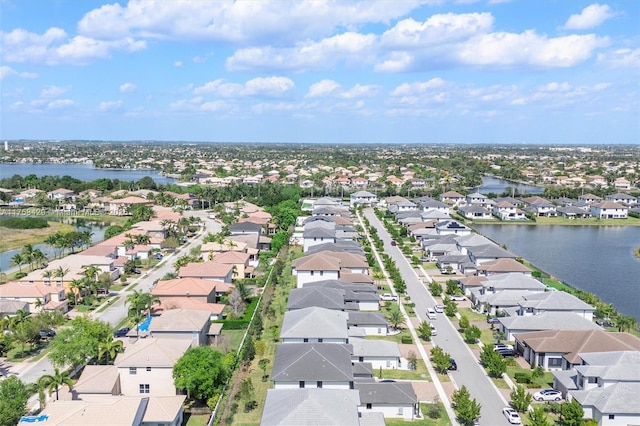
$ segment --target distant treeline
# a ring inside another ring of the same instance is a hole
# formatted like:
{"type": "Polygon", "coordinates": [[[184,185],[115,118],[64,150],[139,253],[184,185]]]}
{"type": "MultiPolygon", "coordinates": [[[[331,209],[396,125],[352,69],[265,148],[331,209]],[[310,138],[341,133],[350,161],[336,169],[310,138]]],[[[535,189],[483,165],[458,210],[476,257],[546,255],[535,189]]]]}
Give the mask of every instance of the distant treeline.
{"type": "Polygon", "coordinates": [[[28,217],[23,218],[12,218],[0,219],[0,227],[15,229],[37,229],[49,227],[48,222],[44,219],[40,218],[28,217]]]}

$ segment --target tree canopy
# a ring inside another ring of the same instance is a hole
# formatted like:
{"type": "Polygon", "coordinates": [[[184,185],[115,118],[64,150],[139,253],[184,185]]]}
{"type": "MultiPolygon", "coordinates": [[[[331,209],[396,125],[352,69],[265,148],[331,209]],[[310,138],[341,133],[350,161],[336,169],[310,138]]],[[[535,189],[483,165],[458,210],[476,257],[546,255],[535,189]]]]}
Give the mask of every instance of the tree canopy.
{"type": "Polygon", "coordinates": [[[50,345],[49,357],[55,367],[63,367],[68,365],[77,366],[83,365],[93,359],[97,359],[99,352],[100,342],[107,340],[112,334],[111,327],[107,323],[85,317],[76,317],[69,323],[69,327],[62,328],[51,342],[50,345]]]}
{"type": "Polygon", "coordinates": [[[15,426],[19,421],[21,416],[27,413],[27,402],[30,395],[26,385],[16,376],[11,376],[0,382],[0,426],[15,426]]]}
{"type": "Polygon", "coordinates": [[[202,401],[206,401],[219,391],[229,376],[231,368],[231,360],[220,352],[208,346],[203,346],[188,349],[185,353],[174,366],[173,371],[174,382],[177,389],[186,390],[188,396],[202,401]]]}

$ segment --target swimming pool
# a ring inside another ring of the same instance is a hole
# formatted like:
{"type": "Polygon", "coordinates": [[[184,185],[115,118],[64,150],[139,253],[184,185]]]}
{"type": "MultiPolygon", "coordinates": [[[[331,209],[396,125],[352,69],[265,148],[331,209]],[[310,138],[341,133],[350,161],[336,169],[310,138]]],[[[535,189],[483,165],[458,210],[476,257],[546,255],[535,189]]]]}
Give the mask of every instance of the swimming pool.
{"type": "Polygon", "coordinates": [[[151,315],[150,317],[149,315],[143,322],[138,325],[138,330],[144,332],[148,332],[149,330],[149,326],[152,319],[151,315]]]}

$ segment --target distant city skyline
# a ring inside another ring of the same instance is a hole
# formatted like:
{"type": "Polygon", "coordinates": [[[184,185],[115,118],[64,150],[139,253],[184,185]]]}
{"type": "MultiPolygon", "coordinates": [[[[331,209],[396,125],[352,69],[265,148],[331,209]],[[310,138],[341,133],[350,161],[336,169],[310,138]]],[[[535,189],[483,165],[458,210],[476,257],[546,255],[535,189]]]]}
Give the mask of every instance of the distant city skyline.
{"type": "Polygon", "coordinates": [[[640,1],[624,0],[606,3],[542,0],[312,1],[151,1],[1,0],[3,23],[0,39],[1,140],[62,140],[321,143],[616,144],[640,144],[640,1]]]}

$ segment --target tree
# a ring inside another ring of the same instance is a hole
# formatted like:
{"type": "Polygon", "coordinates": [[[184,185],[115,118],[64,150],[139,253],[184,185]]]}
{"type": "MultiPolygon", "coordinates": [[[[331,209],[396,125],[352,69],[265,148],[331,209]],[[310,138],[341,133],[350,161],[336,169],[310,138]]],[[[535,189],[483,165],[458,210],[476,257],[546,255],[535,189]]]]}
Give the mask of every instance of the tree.
{"type": "Polygon", "coordinates": [[[463,425],[472,425],[480,416],[481,405],[475,399],[471,399],[468,391],[464,386],[458,391],[454,392],[452,398],[455,402],[454,410],[455,410],[457,420],[463,425]]]}
{"type": "Polygon", "coordinates": [[[176,388],[186,390],[188,397],[204,401],[218,393],[226,381],[230,373],[229,366],[223,354],[206,345],[201,347],[189,348],[173,367],[173,377],[176,388]]]}
{"type": "Polygon", "coordinates": [[[408,367],[411,369],[415,370],[417,367],[417,354],[413,351],[409,351],[407,355],[407,361],[409,365],[408,367]]]}
{"type": "Polygon", "coordinates": [[[399,308],[394,304],[391,309],[387,316],[387,319],[392,328],[396,330],[400,329],[405,322],[404,317],[401,312],[399,308]]]}
{"type": "Polygon", "coordinates": [[[457,304],[450,300],[445,301],[445,315],[451,317],[455,316],[458,310],[457,309],[457,304]]]}
{"type": "Polygon", "coordinates": [[[460,292],[460,288],[458,283],[454,280],[447,280],[446,283],[446,294],[448,295],[457,294],[460,292]]]}
{"type": "Polygon", "coordinates": [[[99,342],[98,347],[98,363],[100,363],[104,358],[105,364],[111,364],[117,355],[124,350],[123,340],[115,340],[111,334],[107,338],[99,342]]]}
{"type": "Polygon", "coordinates": [[[453,395],[452,396],[452,407],[454,408],[458,405],[460,401],[462,401],[466,399],[470,399],[470,394],[467,388],[463,385],[458,391],[454,391],[453,395]]]}
{"type": "Polygon", "coordinates": [[[432,362],[434,367],[436,371],[442,374],[446,373],[451,364],[451,359],[450,354],[446,353],[441,347],[437,346],[431,349],[430,353],[432,362]]]}
{"type": "Polygon", "coordinates": [[[485,367],[489,376],[496,378],[501,377],[504,372],[505,374],[507,366],[506,362],[503,357],[489,346],[484,346],[483,350],[480,355],[481,362],[485,367]]]}
{"type": "Polygon", "coordinates": [[[267,371],[268,365],[270,361],[269,359],[261,359],[258,363],[259,366],[263,373],[262,379],[264,382],[268,378],[267,371]]]}
{"type": "Polygon", "coordinates": [[[428,342],[431,338],[432,334],[431,324],[430,323],[426,321],[422,321],[418,328],[415,329],[417,333],[420,338],[428,342]]]}
{"type": "Polygon", "coordinates": [[[618,315],[615,319],[616,326],[620,332],[630,331],[637,327],[637,320],[632,316],[618,315]]]}
{"type": "Polygon", "coordinates": [[[53,375],[42,375],[38,381],[38,386],[47,389],[50,395],[55,391],[56,396],[56,400],[59,400],[59,387],[65,385],[71,390],[73,386],[73,382],[70,376],[69,371],[65,370],[61,371],[56,367],[53,375]]]}
{"type": "Polygon", "coordinates": [[[537,404],[532,411],[528,412],[528,416],[530,421],[530,426],[552,426],[552,423],[548,419],[543,406],[537,404]]]}
{"type": "Polygon", "coordinates": [[[20,417],[27,413],[27,403],[30,393],[26,385],[16,376],[10,376],[4,380],[0,381],[0,426],[13,426],[19,423],[20,417]]]}
{"type": "Polygon", "coordinates": [[[105,340],[113,334],[110,325],[104,322],[87,318],[89,317],[80,316],[75,318],[68,323],[68,327],[61,328],[50,343],[50,350],[48,355],[54,366],[61,367],[69,365],[74,367],[84,365],[90,360],[98,356],[100,342],[105,340]]]}
{"type": "Polygon", "coordinates": [[[23,255],[19,253],[17,253],[12,256],[10,263],[13,266],[18,266],[19,268],[19,272],[23,272],[21,270],[21,266],[26,263],[25,259],[23,255]]]}
{"type": "Polygon", "coordinates": [[[429,289],[431,293],[434,297],[440,296],[442,294],[443,290],[442,285],[436,281],[432,281],[429,285],[429,289]]]}
{"type": "Polygon", "coordinates": [[[580,403],[575,399],[573,399],[569,402],[565,403],[561,405],[559,423],[562,426],[579,426],[583,423],[584,411],[580,403]]]}
{"type": "Polygon", "coordinates": [[[510,394],[511,401],[511,405],[515,410],[519,412],[523,412],[527,411],[532,399],[532,395],[528,392],[526,390],[523,385],[518,385],[510,394]]]}
{"type": "Polygon", "coordinates": [[[54,270],[54,276],[61,279],[61,284],[63,288],[64,286],[64,277],[70,272],[69,268],[65,268],[61,266],[60,266],[54,270]]]}
{"type": "Polygon", "coordinates": [[[469,327],[470,323],[470,322],[467,316],[463,314],[460,316],[459,325],[460,330],[464,331],[465,330],[469,327]]]}
{"type": "Polygon", "coordinates": [[[465,341],[468,343],[475,343],[481,336],[481,331],[477,326],[473,325],[465,329],[464,333],[465,341]]]}

